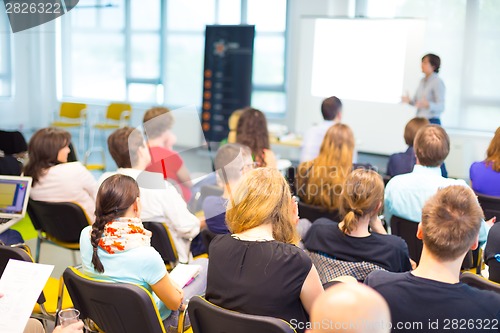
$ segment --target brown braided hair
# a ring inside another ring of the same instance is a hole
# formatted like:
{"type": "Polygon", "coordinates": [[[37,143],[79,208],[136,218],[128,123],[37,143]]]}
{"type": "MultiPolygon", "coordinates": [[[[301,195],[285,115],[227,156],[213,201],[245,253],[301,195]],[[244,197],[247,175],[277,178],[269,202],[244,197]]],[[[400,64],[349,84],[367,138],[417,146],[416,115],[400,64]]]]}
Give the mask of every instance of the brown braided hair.
{"type": "Polygon", "coordinates": [[[98,191],[96,199],[96,209],[95,213],[96,217],[95,221],[92,226],[91,239],[91,243],[93,248],[92,263],[96,271],[100,273],[104,273],[104,268],[98,256],[98,249],[99,241],[104,231],[106,224],[119,217],[123,217],[130,206],[132,206],[140,194],[137,182],[131,177],[125,175],[117,174],[106,179],[101,185],[98,191]]]}

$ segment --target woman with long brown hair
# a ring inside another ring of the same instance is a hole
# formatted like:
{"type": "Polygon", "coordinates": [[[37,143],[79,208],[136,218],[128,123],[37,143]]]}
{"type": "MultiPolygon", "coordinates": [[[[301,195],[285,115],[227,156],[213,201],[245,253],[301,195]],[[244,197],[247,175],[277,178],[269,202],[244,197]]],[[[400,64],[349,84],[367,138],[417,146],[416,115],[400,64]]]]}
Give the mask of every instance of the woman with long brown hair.
{"type": "Polygon", "coordinates": [[[300,249],[294,245],[299,238],[295,229],[298,219],[297,205],[292,198],[287,182],[277,169],[269,168],[259,168],[247,172],[230,195],[226,217],[227,224],[231,234],[217,236],[211,243],[206,295],[206,299],[224,308],[249,314],[272,316],[288,321],[293,320],[306,323],[313,302],[323,289],[316,270],[308,256],[300,249]]]}
{"type": "Polygon", "coordinates": [[[296,177],[297,183],[297,194],[302,202],[309,204],[326,208],[331,211],[338,210],[340,205],[340,195],[342,191],[342,185],[346,177],[351,171],[353,167],[354,141],[354,136],[352,131],[347,125],[338,123],[332,126],[327,131],[322,143],[318,157],[313,160],[299,164],[296,177]]]}
{"type": "Polygon", "coordinates": [[[33,186],[30,193],[30,198],[37,201],[58,202],[75,202],[81,206],[91,221],[95,220],[94,219],[95,197],[97,192],[97,183],[92,174],[79,162],[68,162],[68,155],[70,151],[69,145],[71,141],[71,137],[70,133],[64,130],[56,128],[44,128],[37,131],[31,138],[28,145],[28,151],[29,161],[25,166],[23,171],[25,176],[31,176],[33,179],[33,186]]]}
{"type": "Polygon", "coordinates": [[[169,333],[177,324],[178,314],[177,310],[182,304],[183,297],[189,293],[178,286],[170,278],[161,255],[150,245],[152,233],[144,227],[140,218],[141,210],[140,192],[137,182],[131,177],[125,175],[117,174],[104,180],[100,187],[97,195],[95,212],[96,219],[92,226],[83,229],[80,238],[80,248],[82,259],[83,272],[88,276],[108,281],[138,284],[153,293],[154,299],[162,319],[169,333]]]}
{"type": "Polygon", "coordinates": [[[236,142],[243,145],[248,146],[251,150],[253,159],[257,164],[258,167],[271,167],[276,168],[276,158],[274,154],[270,149],[269,136],[266,117],[262,112],[256,109],[248,107],[244,109],[239,118],[236,133],[236,142]]]}
{"type": "Polygon", "coordinates": [[[305,246],[309,251],[319,253],[338,260],[353,262],[369,262],[389,271],[396,272],[409,271],[411,267],[407,246],[404,240],[396,236],[376,233],[369,230],[369,226],[378,230],[381,225],[378,215],[382,208],[384,197],[384,184],[380,175],[371,170],[357,169],[350,173],[343,184],[340,199],[340,212],[343,217],[342,221],[338,223],[325,218],[320,218],[314,222],[304,240],[305,246]]]}
{"type": "Polygon", "coordinates": [[[487,195],[500,197],[500,127],[498,127],[492,140],[487,150],[487,158],[483,161],[473,163],[470,168],[470,174],[471,186],[475,192],[487,195]]]}

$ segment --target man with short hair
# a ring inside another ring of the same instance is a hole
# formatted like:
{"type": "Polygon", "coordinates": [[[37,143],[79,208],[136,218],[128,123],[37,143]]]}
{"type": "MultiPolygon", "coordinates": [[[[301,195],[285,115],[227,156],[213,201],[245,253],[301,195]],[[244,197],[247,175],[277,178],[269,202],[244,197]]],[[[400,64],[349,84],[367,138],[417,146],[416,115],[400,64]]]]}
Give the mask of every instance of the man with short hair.
{"type": "Polygon", "coordinates": [[[424,204],[421,221],[418,227],[417,237],[423,240],[423,250],[419,266],[414,271],[403,273],[393,273],[382,271],[376,271],[369,274],[365,283],[379,292],[389,304],[392,320],[393,332],[447,332],[463,330],[470,332],[497,332],[500,319],[500,295],[490,291],[479,290],[459,282],[460,268],[467,251],[478,248],[478,235],[483,219],[483,213],[474,193],[470,188],[459,185],[453,185],[441,189],[424,204]]]}
{"type": "Polygon", "coordinates": [[[168,227],[178,254],[179,262],[186,263],[191,259],[189,248],[191,240],[200,233],[200,222],[197,217],[190,213],[184,201],[173,185],[163,179],[162,174],[144,171],[150,162],[150,156],[142,135],[138,130],[128,127],[124,127],[113,132],[108,139],[108,148],[119,169],[115,172],[108,172],[102,175],[99,181],[101,183],[110,176],[117,173],[127,175],[135,179],[139,184],[142,206],[141,217],[142,221],[165,223],[168,227]]]}
{"type": "Polygon", "coordinates": [[[143,126],[145,130],[147,138],[147,142],[153,162],[147,166],[146,171],[155,172],[163,174],[164,178],[173,181],[174,185],[178,186],[185,201],[188,202],[191,197],[191,188],[192,186],[190,174],[182,159],[178,153],[172,149],[177,139],[175,135],[171,130],[174,123],[174,119],[171,111],[165,107],[153,107],[145,112],[143,119],[143,126]]]}
{"type": "Polygon", "coordinates": [[[224,234],[229,233],[225,220],[226,210],[228,200],[238,181],[245,172],[252,169],[254,164],[252,157],[250,148],[240,144],[231,143],[221,146],[218,150],[214,162],[218,182],[222,184],[224,191],[222,197],[214,196],[207,196],[203,202],[202,206],[207,226],[210,231],[217,234],[224,234]]]}
{"type": "Polygon", "coordinates": [[[370,288],[359,283],[354,283],[339,283],[329,288],[314,302],[311,313],[310,322],[311,329],[306,332],[311,333],[338,333],[342,332],[359,333],[390,333],[390,312],[387,303],[379,293],[370,288]]]}
{"type": "MultiPolygon", "coordinates": [[[[411,173],[394,176],[388,183],[385,190],[385,217],[388,222],[394,215],[416,223],[420,222],[423,207],[428,198],[435,194],[438,189],[452,185],[460,185],[468,187],[464,180],[447,178],[442,177],[440,166],[448,155],[450,148],[450,139],[446,132],[441,126],[431,124],[423,127],[418,131],[413,144],[416,157],[416,164],[411,173]]],[[[480,233],[480,242],[485,242],[487,235],[487,229],[483,226],[480,233]]]]}
{"type": "Polygon", "coordinates": [[[341,121],[342,113],[342,104],[341,100],[334,96],[327,98],[322,102],[321,110],[324,120],[322,123],[318,124],[307,130],[303,137],[302,148],[300,162],[304,162],[312,160],[318,156],[321,144],[328,129],[333,125],[341,121]]]}

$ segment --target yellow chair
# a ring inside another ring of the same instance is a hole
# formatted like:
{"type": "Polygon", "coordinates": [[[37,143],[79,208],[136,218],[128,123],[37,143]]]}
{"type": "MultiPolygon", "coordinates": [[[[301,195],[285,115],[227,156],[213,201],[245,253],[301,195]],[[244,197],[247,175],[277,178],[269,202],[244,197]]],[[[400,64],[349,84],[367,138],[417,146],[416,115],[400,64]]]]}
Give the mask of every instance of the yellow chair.
{"type": "Polygon", "coordinates": [[[99,130],[101,143],[104,139],[104,135],[105,131],[114,130],[128,125],[130,120],[132,109],[131,105],[127,103],[111,103],[107,108],[104,122],[99,122],[95,124],[90,128],[89,141],[89,148],[85,154],[84,163],[89,170],[105,170],[105,149],[102,147],[94,147],[95,141],[95,132],[99,130]],[[95,152],[100,152],[102,161],[102,164],[87,164],[89,157],[95,152]]]}
{"type": "Polygon", "coordinates": [[[87,104],[82,103],[62,102],[60,106],[58,119],[52,122],[51,125],[53,127],[68,128],[79,128],[79,147],[81,151],[84,151],[85,130],[86,124],[86,115],[87,104]]]}

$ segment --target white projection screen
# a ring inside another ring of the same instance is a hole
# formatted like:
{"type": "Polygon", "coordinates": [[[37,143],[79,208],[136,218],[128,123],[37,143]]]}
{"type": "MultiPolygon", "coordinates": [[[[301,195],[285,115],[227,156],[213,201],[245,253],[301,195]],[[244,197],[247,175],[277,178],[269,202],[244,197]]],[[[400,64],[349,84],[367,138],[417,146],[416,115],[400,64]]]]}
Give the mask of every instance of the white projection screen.
{"type": "Polygon", "coordinates": [[[411,19],[316,19],[315,28],[311,92],[313,96],[325,97],[330,95],[332,91],[345,99],[378,102],[399,103],[403,91],[405,74],[413,74],[411,68],[406,69],[406,56],[411,49],[411,43],[421,43],[423,36],[423,21],[411,19]]]}
{"type": "Polygon", "coordinates": [[[426,24],[425,19],[405,18],[382,19],[303,17],[301,21],[300,44],[297,49],[298,54],[297,79],[297,92],[294,102],[298,111],[295,118],[296,132],[302,133],[315,123],[321,122],[320,105],[323,99],[330,96],[338,96],[342,101],[344,106],[341,120],[353,129],[359,151],[387,155],[407,149],[403,139],[404,126],[408,120],[415,116],[416,110],[412,107],[401,103],[401,96],[408,92],[412,97],[423,75],[421,71],[421,56],[432,51],[423,49],[426,24]]]}

